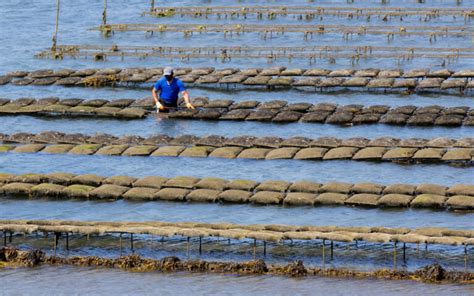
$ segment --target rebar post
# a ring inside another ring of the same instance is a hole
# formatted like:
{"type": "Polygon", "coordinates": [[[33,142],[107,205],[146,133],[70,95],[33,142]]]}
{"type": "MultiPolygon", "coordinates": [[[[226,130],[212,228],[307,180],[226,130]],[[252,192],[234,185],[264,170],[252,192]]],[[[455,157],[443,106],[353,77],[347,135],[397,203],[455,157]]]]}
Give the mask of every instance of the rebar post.
{"type": "Polygon", "coordinates": [[[123,244],[122,237],[122,233],[120,233],[119,236],[119,240],[120,252],[120,256],[122,256],[123,252],[123,244]]]}
{"type": "Polygon", "coordinates": [[[189,260],[190,250],[190,237],[187,237],[187,244],[186,249],[187,257],[189,260]]]}
{"type": "Polygon", "coordinates": [[[203,254],[202,253],[202,238],[200,235],[199,240],[199,255],[203,254]]]}
{"type": "Polygon", "coordinates": [[[395,240],[394,242],[393,259],[393,270],[396,271],[397,269],[397,243],[395,240]]]}
{"type": "Polygon", "coordinates": [[[56,256],[57,249],[58,245],[59,237],[59,233],[55,232],[54,235],[54,255],[56,256]]]}
{"type": "Polygon", "coordinates": [[[406,243],[403,243],[403,261],[406,262],[406,243]]]}
{"type": "Polygon", "coordinates": [[[468,258],[467,245],[465,245],[464,248],[464,258],[465,272],[469,271],[468,270],[468,258]]]}
{"type": "Polygon", "coordinates": [[[107,0],[104,0],[104,9],[102,15],[102,22],[103,26],[106,26],[107,22],[107,0]]]}
{"type": "Polygon", "coordinates": [[[70,233],[66,232],[66,250],[69,251],[69,234],[70,233]]]}
{"type": "Polygon", "coordinates": [[[325,267],[325,241],[323,238],[322,249],[322,256],[323,266],[323,270],[325,267]]]}
{"type": "Polygon", "coordinates": [[[254,239],[253,246],[253,259],[256,260],[256,239],[254,239]]]}
{"type": "Polygon", "coordinates": [[[56,21],[55,32],[52,39],[53,44],[52,45],[51,50],[52,52],[56,52],[57,48],[57,40],[59,24],[60,5],[60,0],[57,0],[56,3],[56,21]]]}
{"type": "Polygon", "coordinates": [[[330,248],[331,246],[330,252],[330,256],[332,262],[334,259],[334,244],[332,240],[331,239],[331,243],[330,248]]]}

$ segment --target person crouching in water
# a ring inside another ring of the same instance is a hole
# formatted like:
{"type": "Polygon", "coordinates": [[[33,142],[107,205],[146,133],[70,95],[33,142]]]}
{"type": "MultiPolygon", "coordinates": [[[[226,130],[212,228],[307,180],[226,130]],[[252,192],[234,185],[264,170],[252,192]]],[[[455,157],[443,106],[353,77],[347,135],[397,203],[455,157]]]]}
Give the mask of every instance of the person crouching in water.
{"type": "Polygon", "coordinates": [[[174,72],[173,68],[169,67],[165,67],[163,73],[163,77],[158,80],[155,84],[152,90],[153,99],[154,99],[157,110],[157,112],[164,111],[169,111],[169,108],[178,108],[178,101],[179,93],[182,93],[185,103],[186,107],[190,109],[194,109],[194,106],[190,102],[189,95],[184,86],[182,81],[174,77],[174,72]],[[158,90],[160,92],[159,97],[157,94],[158,90]]]}

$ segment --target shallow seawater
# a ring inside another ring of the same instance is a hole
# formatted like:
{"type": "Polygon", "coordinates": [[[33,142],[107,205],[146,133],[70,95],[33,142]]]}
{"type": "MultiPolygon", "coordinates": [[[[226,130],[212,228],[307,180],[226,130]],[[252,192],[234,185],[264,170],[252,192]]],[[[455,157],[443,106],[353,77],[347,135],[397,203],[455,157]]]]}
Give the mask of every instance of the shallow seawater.
{"type": "MultiPolygon", "coordinates": [[[[182,33],[167,32],[150,37],[144,32],[118,32],[107,39],[102,37],[100,32],[88,30],[101,24],[103,1],[92,2],[81,0],[72,2],[62,3],[61,11],[58,44],[142,45],[159,46],[240,46],[244,44],[248,46],[321,46],[327,45],[354,46],[361,45],[415,47],[472,47],[471,38],[438,36],[436,41],[429,42],[429,36],[397,36],[389,42],[386,35],[352,35],[347,41],[341,33],[319,35],[304,42],[303,33],[290,33],[265,39],[255,33],[248,33],[225,38],[223,33],[211,33],[195,34],[189,38],[184,38],[182,33]]],[[[0,9],[5,12],[0,32],[5,38],[4,46],[0,49],[2,70],[7,71],[20,68],[29,69],[37,69],[47,67],[61,68],[68,67],[77,68],[81,67],[150,66],[168,62],[178,65],[189,66],[199,66],[218,65],[222,67],[261,66],[269,65],[266,60],[233,60],[226,64],[211,59],[191,60],[167,60],[130,58],[123,61],[119,58],[111,59],[104,63],[95,63],[91,57],[87,60],[69,58],[62,61],[52,61],[47,59],[35,60],[31,57],[40,51],[50,47],[54,30],[55,12],[55,3],[50,1],[38,1],[28,6],[20,6],[22,1],[11,0],[0,3],[0,9]],[[20,30],[25,24],[29,26],[30,30],[20,30]]],[[[287,18],[283,19],[257,21],[250,19],[225,20],[184,18],[156,18],[141,15],[145,10],[149,10],[149,1],[127,1],[109,0],[107,18],[109,24],[126,23],[152,23],[159,24],[188,23],[192,24],[207,23],[253,23],[275,25],[279,23],[301,23],[287,18]]],[[[334,65],[325,60],[317,60],[315,67],[339,68],[356,66],[360,67],[411,68],[440,68],[444,62],[448,67],[465,68],[472,68],[473,61],[417,58],[406,62],[402,59],[375,59],[361,60],[358,65],[353,65],[351,59],[338,59],[334,65]]],[[[397,29],[401,26],[468,26],[470,21],[466,23],[462,17],[454,18],[440,18],[433,22],[426,22],[418,16],[399,21],[395,18],[389,22],[384,22],[374,16],[369,23],[366,19],[324,18],[323,23],[337,23],[351,26],[390,25],[397,29]]],[[[469,7],[469,1],[464,1],[456,6],[454,1],[431,0],[426,3],[419,3],[408,1],[391,1],[384,7],[409,7],[413,8],[454,7],[465,8],[469,7]]],[[[173,1],[173,6],[190,5],[288,5],[288,1],[240,1],[236,3],[232,1],[173,1]]],[[[291,2],[291,5],[306,5],[351,7],[382,7],[379,1],[355,1],[352,5],[343,0],[321,1],[316,2],[300,0],[291,2]]],[[[285,58],[276,61],[271,65],[309,66],[308,60],[289,60],[285,58]]],[[[322,21],[318,18],[304,24],[317,24],[322,21]]],[[[157,6],[169,6],[159,3],[155,1],[157,6]]]]}
{"type": "Polygon", "coordinates": [[[128,175],[136,177],[151,175],[157,175],[170,177],[184,175],[189,175],[199,177],[219,177],[229,179],[247,179],[261,181],[272,179],[291,181],[302,180],[308,180],[324,183],[333,181],[350,182],[370,182],[386,184],[402,183],[409,184],[436,183],[448,186],[460,183],[471,184],[474,171],[474,167],[458,167],[436,164],[427,164],[405,165],[387,162],[369,162],[346,160],[322,161],[288,160],[265,160],[209,158],[161,157],[90,156],[70,155],[69,154],[51,155],[43,153],[25,154],[9,152],[11,153],[0,153],[0,171],[11,173],[46,173],[59,171],[80,174],[92,172],[103,176],[122,175],[128,175]]]}
{"type": "Polygon", "coordinates": [[[434,285],[405,281],[354,280],[348,279],[315,278],[295,279],[272,276],[246,276],[180,273],[176,274],[146,273],[132,273],[114,270],[109,270],[73,267],[53,267],[45,266],[33,270],[20,268],[0,270],[0,278],[10,282],[2,288],[4,294],[27,294],[34,290],[36,295],[50,295],[51,288],[55,287],[52,293],[61,295],[72,294],[127,295],[133,294],[150,295],[175,295],[177,286],[180,294],[206,295],[269,295],[288,295],[289,291],[295,295],[314,295],[316,290],[318,294],[339,295],[381,295],[418,295],[425,294],[464,295],[472,293],[472,286],[462,285],[434,285]],[[71,285],[70,274],[75,274],[74,285],[71,285]],[[118,282],[127,283],[126,285],[117,285],[118,282]]]}
{"type": "MultiPolygon", "coordinates": [[[[263,88],[219,87],[191,87],[189,90],[191,97],[197,97],[204,96],[210,99],[230,99],[236,102],[250,100],[262,101],[283,100],[293,103],[305,102],[314,104],[326,102],[331,102],[339,105],[360,104],[365,106],[378,105],[387,105],[393,107],[408,105],[424,106],[439,105],[446,107],[468,106],[472,108],[474,104],[471,93],[461,96],[455,93],[421,93],[406,95],[396,92],[336,90],[320,92],[313,89],[275,89],[271,90],[263,88]]],[[[151,99],[151,85],[144,84],[139,87],[112,87],[92,88],[74,87],[46,86],[39,87],[35,86],[25,86],[5,85],[0,88],[0,96],[12,99],[27,97],[39,98],[44,97],[75,98],[79,97],[83,99],[95,99],[99,98],[112,100],[126,98],[140,99],[147,97],[151,99]]]]}
{"type": "Polygon", "coordinates": [[[273,223],[278,224],[305,225],[373,226],[400,227],[447,227],[457,229],[472,229],[472,213],[454,213],[443,211],[402,209],[392,210],[355,208],[342,206],[336,207],[297,207],[287,208],[275,206],[232,205],[169,202],[134,202],[122,201],[110,202],[86,201],[19,200],[2,198],[0,201],[2,217],[6,219],[64,219],[79,220],[150,221],[190,221],[214,223],[224,222],[250,224],[254,223],[263,224],[273,223]]]}
{"type": "MultiPolygon", "coordinates": [[[[295,279],[282,277],[191,274],[130,273],[124,271],[87,268],[43,266],[36,268],[0,269],[0,282],[5,283],[0,290],[0,295],[131,294],[154,294],[241,295],[245,294],[306,295],[321,294],[350,295],[422,295],[427,294],[466,295],[474,293],[472,285],[432,285],[414,282],[317,278],[295,279]]],[[[306,161],[284,160],[268,161],[182,158],[118,157],[0,153],[0,172],[16,173],[65,171],[78,174],[93,173],[106,176],[117,175],[143,176],[158,175],[169,177],[184,175],[203,177],[214,176],[228,179],[281,180],[294,181],[298,180],[358,182],[395,183],[434,183],[448,186],[461,183],[473,184],[474,168],[432,164],[403,165],[390,163],[343,161],[306,161]]],[[[108,221],[112,220],[145,221],[151,220],[283,224],[408,227],[447,227],[457,229],[474,229],[473,213],[407,209],[399,210],[367,209],[347,207],[293,207],[180,203],[172,202],[117,202],[36,200],[1,197],[0,202],[0,219],[59,219],[108,221]]],[[[37,59],[33,55],[51,46],[55,17],[55,1],[39,0],[26,4],[18,0],[0,0],[0,40],[0,76],[9,71],[54,68],[160,67],[166,64],[181,67],[249,68],[282,65],[291,68],[396,68],[407,69],[424,68],[439,69],[445,67],[454,70],[474,68],[474,61],[467,59],[361,59],[357,64],[348,59],[336,59],[334,63],[318,59],[314,65],[303,59],[279,59],[269,64],[267,60],[237,59],[224,63],[218,60],[200,59],[180,60],[145,58],[112,58],[96,63],[93,59],[69,58],[62,60],[37,59]]],[[[325,124],[191,121],[158,119],[153,116],[143,120],[127,121],[85,118],[6,116],[0,118],[0,133],[30,132],[37,133],[47,130],[91,134],[102,132],[119,136],[129,134],[144,136],[160,133],[176,136],[185,134],[234,136],[246,134],[255,136],[306,137],[334,136],[339,138],[392,136],[402,138],[473,137],[474,127],[403,127],[380,124],[343,127],[325,124]]],[[[251,33],[224,37],[223,33],[204,33],[185,38],[182,33],[147,34],[143,32],[117,32],[108,38],[88,29],[101,24],[103,1],[62,1],[58,44],[84,44],[212,47],[217,46],[360,46],[364,45],[413,47],[472,48],[472,38],[441,36],[430,42],[427,36],[397,36],[389,42],[386,35],[353,35],[345,40],[340,32],[319,35],[305,41],[301,33],[278,34],[264,40],[261,34],[251,33]]],[[[191,97],[202,96],[218,99],[300,102],[399,106],[404,105],[426,106],[430,105],[474,107],[472,92],[460,95],[454,91],[448,94],[432,93],[405,94],[346,90],[323,92],[311,90],[280,90],[190,87],[191,97]]],[[[107,23],[152,23],[170,26],[174,23],[264,24],[277,26],[281,24],[342,24],[354,27],[369,26],[430,26],[472,26],[472,20],[444,16],[430,20],[415,17],[393,18],[384,22],[381,17],[363,18],[325,17],[303,22],[291,17],[280,16],[273,20],[230,18],[225,19],[184,17],[158,18],[140,15],[149,8],[149,1],[126,1],[108,0],[107,23]]],[[[171,3],[176,6],[239,5],[298,5],[352,7],[407,7],[414,8],[445,7],[470,8],[470,1],[430,0],[423,4],[413,0],[388,1],[384,6],[377,0],[348,2],[344,0],[296,1],[267,0],[253,1],[203,0],[197,1],[181,0],[171,3]]],[[[95,98],[116,99],[149,97],[151,85],[134,88],[69,88],[53,86],[42,87],[5,85],[0,87],[0,97],[15,99],[25,97],[95,98]]],[[[336,260],[326,262],[326,266],[346,266],[363,270],[393,267],[393,245],[354,244],[336,244],[336,260]]],[[[472,255],[466,263],[462,247],[431,247],[428,253],[409,244],[406,263],[400,260],[399,268],[412,270],[421,266],[437,262],[456,270],[473,269],[472,255]]],[[[266,262],[283,264],[300,258],[309,266],[322,266],[321,242],[297,243],[293,246],[269,244],[266,262]]],[[[213,239],[204,241],[202,256],[197,254],[196,240],[191,240],[191,257],[212,260],[252,260],[251,242],[216,243],[213,239]]],[[[58,252],[62,255],[96,255],[112,257],[118,256],[118,237],[104,236],[91,239],[73,237],[69,254],[61,243],[58,252]]],[[[162,244],[156,238],[138,235],[135,252],[146,257],[157,258],[173,255],[186,259],[186,239],[175,238],[162,244]]],[[[22,248],[37,247],[51,253],[52,242],[50,238],[14,236],[13,244],[22,248]]],[[[263,257],[260,244],[257,257],[263,257]]],[[[157,6],[170,4],[155,1],[157,6]]],[[[127,255],[131,251],[126,245],[124,250],[127,255]]]]}
{"type": "Polygon", "coordinates": [[[3,123],[0,127],[0,133],[11,134],[18,132],[38,133],[48,130],[61,131],[67,133],[81,133],[91,135],[95,133],[106,133],[118,136],[129,135],[138,135],[145,137],[155,134],[166,134],[170,136],[176,136],[190,134],[198,136],[213,135],[219,135],[229,137],[244,135],[249,135],[261,137],[268,136],[276,136],[284,138],[299,136],[314,138],[329,136],[341,138],[362,137],[373,139],[379,137],[389,136],[399,138],[425,138],[430,139],[440,137],[455,138],[472,137],[474,128],[470,126],[457,127],[425,126],[399,126],[383,124],[369,124],[350,126],[341,126],[337,125],[299,122],[279,124],[279,123],[247,121],[220,121],[170,120],[152,114],[149,118],[134,120],[124,120],[88,118],[49,117],[9,116],[1,117],[3,123]]]}

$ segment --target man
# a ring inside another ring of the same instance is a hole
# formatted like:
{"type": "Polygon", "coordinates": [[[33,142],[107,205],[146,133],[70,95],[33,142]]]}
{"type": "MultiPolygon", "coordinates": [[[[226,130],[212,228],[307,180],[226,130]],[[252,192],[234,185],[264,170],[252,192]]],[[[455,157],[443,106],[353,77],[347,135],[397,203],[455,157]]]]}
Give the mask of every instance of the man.
{"type": "Polygon", "coordinates": [[[163,111],[167,111],[171,108],[177,108],[178,104],[178,99],[179,93],[182,93],[185,103],[187,108],[194,109],[194,106],[190,102],[189,95],[184,86],[182,81],[174,77],[174,73],[173,68],[169,67],[165,67],[163,74],[164,77],[161,78],[156,82],[152,91],[153,98],[158,112],[163,111]],[[160,91],[159,98],[157,92],[160,91]]]}

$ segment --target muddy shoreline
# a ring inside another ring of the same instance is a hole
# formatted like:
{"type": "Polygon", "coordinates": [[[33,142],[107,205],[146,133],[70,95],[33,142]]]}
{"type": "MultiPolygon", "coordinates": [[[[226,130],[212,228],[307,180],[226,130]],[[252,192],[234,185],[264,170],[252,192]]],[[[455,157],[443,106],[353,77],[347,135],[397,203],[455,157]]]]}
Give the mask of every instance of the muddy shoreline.
{"type": "Polygon", "coordinates": [[[49,256],[40,250],[34,250],[24,251],[13,248],[1,248],[0,253],[0,268],[15,267],[34,267],[45,264],[56,266],[63,265],[69,265],[120,269],[133,272],[162,272],[221,273],[227,273],[243,275],[275,275],[293,277],[330,277],[367,279],[368,278],[388,280],[409,280],[440,284],[447,283],[453,283],[474,284],[474,272],[462,272],[448,271],[438,264],[428,265],[413,272],[382,269],[366,272],[336,268],[324,269],[304,266],[303,261],[297,261],[284,265],[267,265],[263,259],[245,262],[225,262],[198,260],[191,260],[183,261],[176,257],[166,257],[158,260],[143,258],[137,255],[122,256],[114,259],[95,256],[79,256],[69,257],[49,256]]]}

